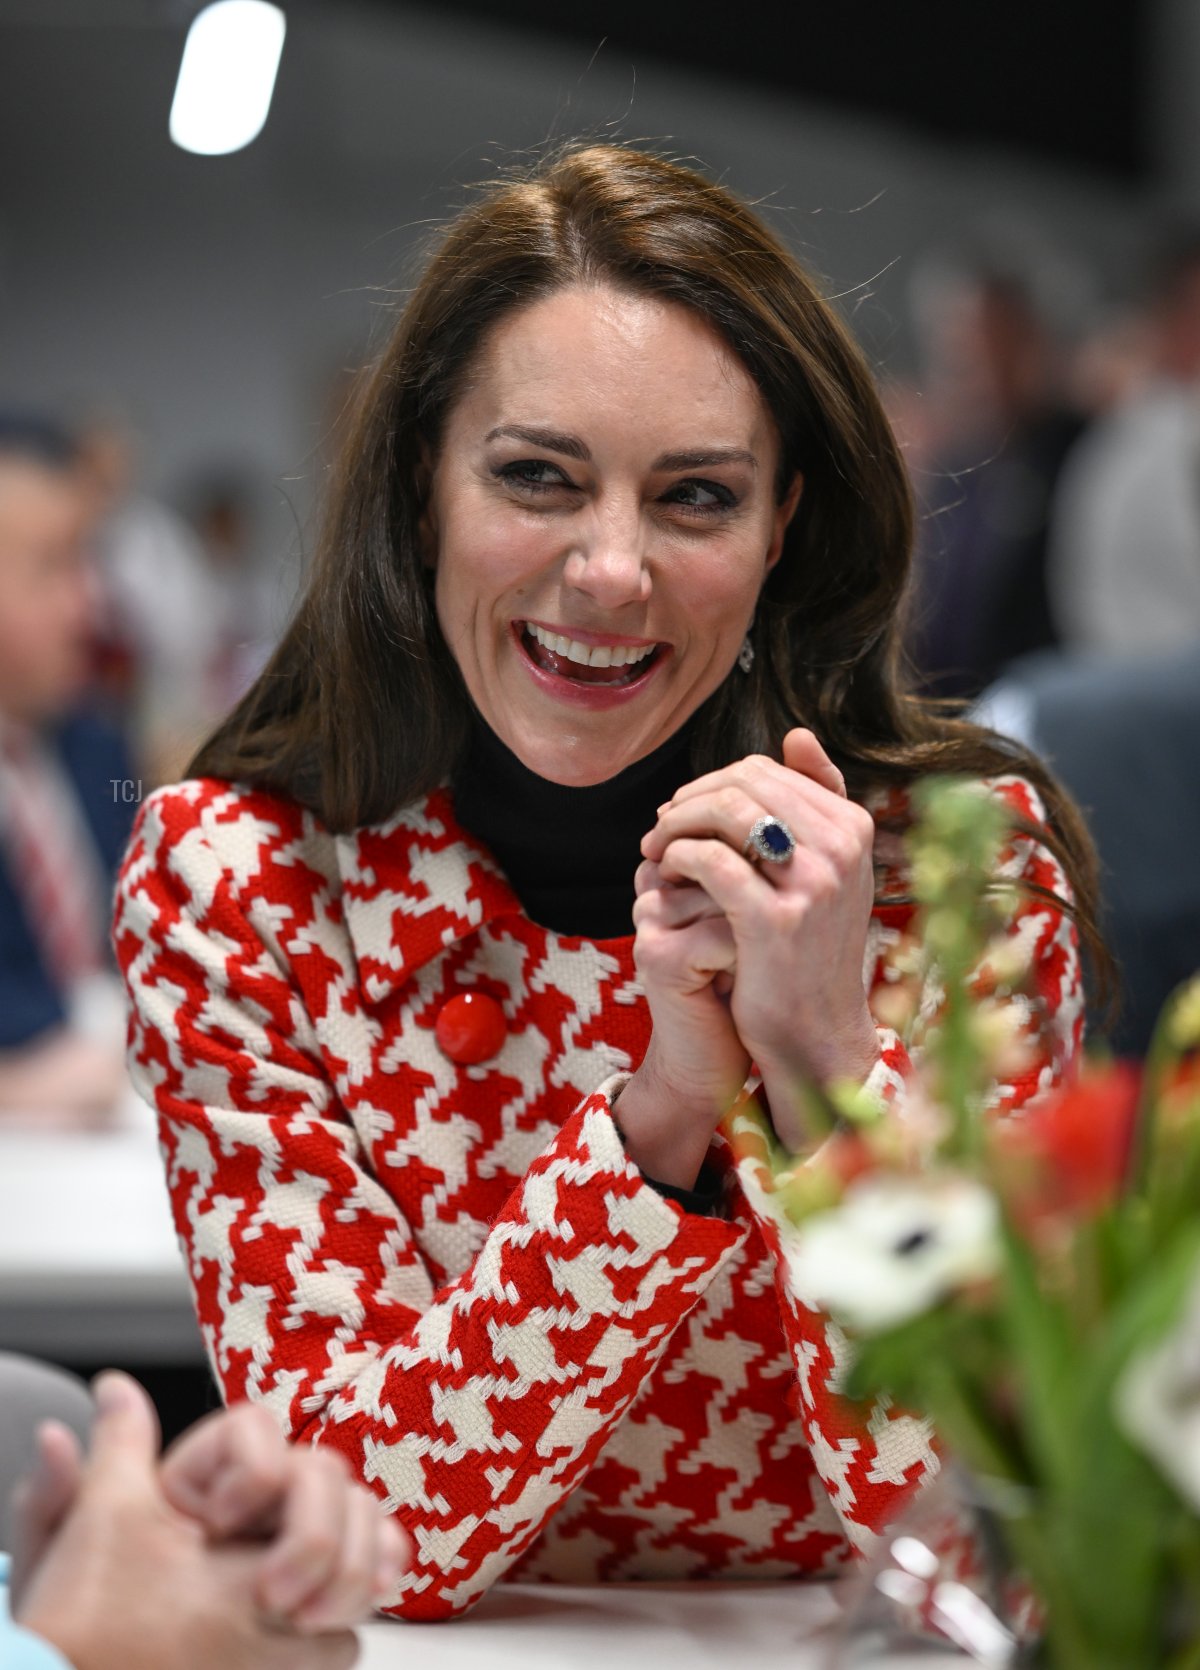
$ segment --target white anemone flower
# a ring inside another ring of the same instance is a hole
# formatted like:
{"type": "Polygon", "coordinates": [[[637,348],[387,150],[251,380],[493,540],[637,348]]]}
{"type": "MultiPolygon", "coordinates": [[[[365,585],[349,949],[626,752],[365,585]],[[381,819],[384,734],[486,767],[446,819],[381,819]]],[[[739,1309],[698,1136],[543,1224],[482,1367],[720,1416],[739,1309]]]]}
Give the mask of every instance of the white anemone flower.
{"type": "Polygon", "coordinates": [[[1133,1356],[1114,1387],[1114,1413],[1126,1436],[1149,1456],[1182,1497],[1195,1509],[1200,1509],[1200,1269],[1176,1325],[1164,1338],[1133,1356]]]}
{"type": "Polygon", "coordinates": [[[992,1192],[971,1179],[952,1174],[905,1177],[885,1174],[862,1177],[850,1185],[838,1207],[806,1220],[789,1243],[787,1257],[797,1294],[807,1303],[828,1312],[838,1322],[859,1333],[877,1333],[917,1316],[957,1289],[992,1276],[1000,1265],[999,1208],[992,1192]]]}

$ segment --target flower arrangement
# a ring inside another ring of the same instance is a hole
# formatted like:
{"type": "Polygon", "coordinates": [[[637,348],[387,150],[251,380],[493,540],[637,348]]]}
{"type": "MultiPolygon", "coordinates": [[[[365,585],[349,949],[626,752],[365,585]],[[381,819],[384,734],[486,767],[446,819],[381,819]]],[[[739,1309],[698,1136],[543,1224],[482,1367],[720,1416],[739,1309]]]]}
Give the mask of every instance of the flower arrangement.
{"type": "Polygon", "coordinates": [[[1060,1670],[1198,1670],[1200,1651],[1200,977],[1179,990],[1164,1009],[1144,1069],[1087,1060],[1069,1082],[1001,1119],[986,1112],[987,1088],[1017,1049],[1033,997],[1005,926],[1016,900],[995,872],[1006,832],[1002,808],[979,785],[944,779],[922,785],[908,846],[920,927],[911,945],[911,993],[932,969],[943,997],[936,1016],[916,1012],[908,990],[895,992],[896,1023],[922,1065],[901,1119],[848,1088],[808,1094],[823,1140],[807,1159],[789,1155],[745,1112],[729,1128],[734,1145],[767,1152],[778,1207],[797,1228],[787,1241],[797,1285],[848,1335],[848,1395],[890,1398],[931,1418],[940,1445],[1003,1510],[996,1521],[1012,1561],[1032,1584],[1041,1634],[1040,1661],[1060,1670]]]}

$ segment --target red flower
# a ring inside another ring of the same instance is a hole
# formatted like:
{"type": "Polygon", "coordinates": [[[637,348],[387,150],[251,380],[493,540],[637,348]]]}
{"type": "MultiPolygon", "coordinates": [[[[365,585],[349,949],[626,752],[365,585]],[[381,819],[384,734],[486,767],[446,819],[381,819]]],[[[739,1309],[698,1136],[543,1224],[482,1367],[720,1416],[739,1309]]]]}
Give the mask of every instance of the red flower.
{"type": "Polygon", "coordinates": [[[1195,1110],[1200,1108],[1200,1052],[1195,1052],[1174,1062],[1164,1075],[1159,1090],[1159,1099],[1163,1113],[1168,1117],[1180,1120],[1195,1116],[1195,1110]]]}
{"type": "Polygon", "coordinates": [[[1119,1192],[1131,1158],[1141,1075],[1136,1064],[1119,1061],[1101,1068],[1085,1068],[1069,1086],[1030,1107],[1026,1114],[995,1128],[996,1155],[1017,1196],[1016,1204],[1037,1213],[1094,1212],[1111,1203],[1119,1192]]]}

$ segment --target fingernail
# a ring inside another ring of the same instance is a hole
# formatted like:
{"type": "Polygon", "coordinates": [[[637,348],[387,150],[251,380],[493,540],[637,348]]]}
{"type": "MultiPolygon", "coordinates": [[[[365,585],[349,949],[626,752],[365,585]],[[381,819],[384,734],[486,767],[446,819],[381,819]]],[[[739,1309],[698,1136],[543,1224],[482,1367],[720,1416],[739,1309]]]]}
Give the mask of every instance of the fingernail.
{"type": "Polygon", "coordinates": [[[672,799],[659,805],[656,809],[656,814],[660,816],[667,808],[673,804],[673,799],[672,799]]]}
{"type": "Polygon", "coordinates": [[[90,1388],[98,1410],[105,1415],[123,1407],[126,1399],[125,1385],[121,1376],[116,1371],[104,1370],[90,1382],[90,1388]]]}

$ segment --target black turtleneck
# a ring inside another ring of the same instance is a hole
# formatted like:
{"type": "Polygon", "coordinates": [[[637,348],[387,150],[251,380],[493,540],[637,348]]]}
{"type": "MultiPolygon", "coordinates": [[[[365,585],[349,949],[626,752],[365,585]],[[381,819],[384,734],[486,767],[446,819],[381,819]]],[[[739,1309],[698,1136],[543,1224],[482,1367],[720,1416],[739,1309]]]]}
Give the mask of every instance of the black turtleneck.
{"type": "MultiPolygon", "coordinates": [[[[471,733],[467,747],[450,777],[456,819],[493,854],[530,920],[557,933],[601,940],[633,935],[634,873],[641,861],[640,840],[657,822],[657,808],[691,777],[690,744],[698,716],[694,714],[657,749],[605,782],[585,787],[557,785],[527,768],[472,707],[471,733]]],[[[689,1211],[710,1216],[720,1208],[721,1180],[705,1165],[694,1190],[684,1190],[646,1176],[651,1186],[689,1211]]]]}
{"type": "Polygon", "coordinates": [[[543,778],[524,765],[473,708],[470,741],[450,780],[457,818],[493,854],[531,920],[558,933],[603,940],[633,934],[634,873],[642,859],[640,840],[657,822],[657,807],[691,778],[690,743],[696,722],[695,714],[653,751],[605,782],[589,786],[564,786],[543,778]]]}

